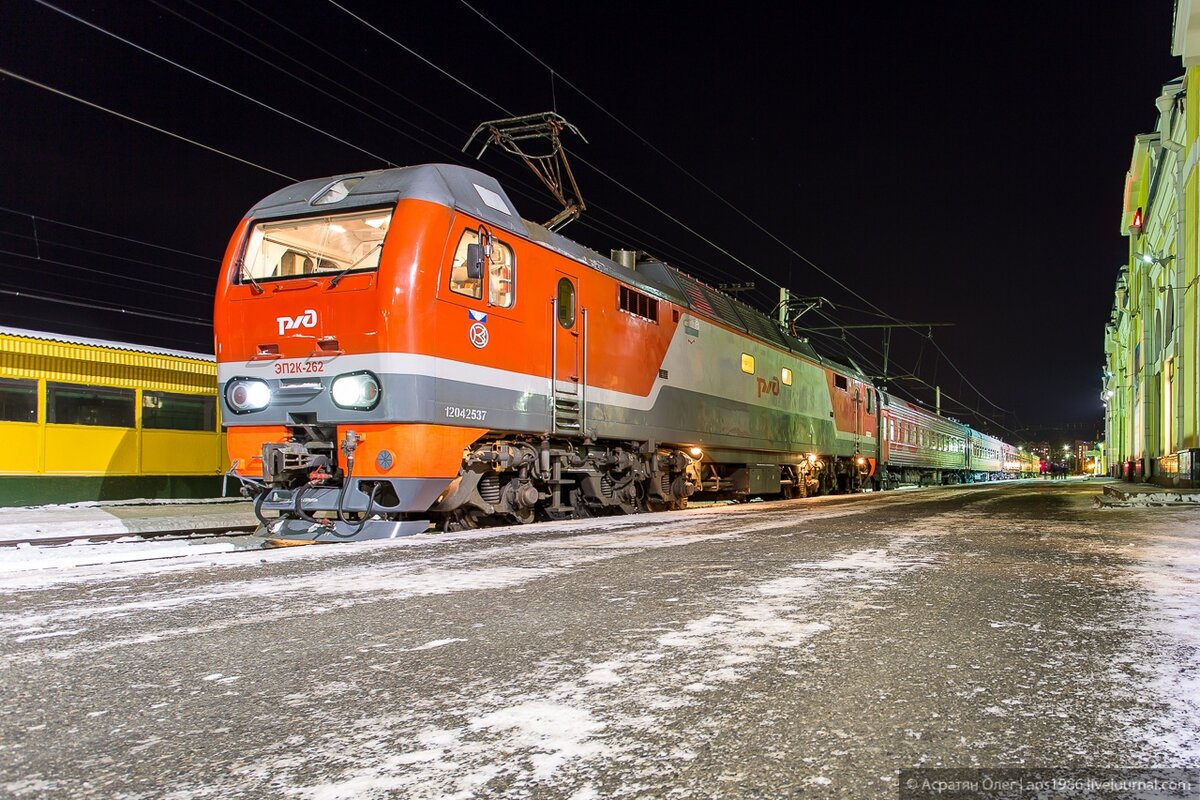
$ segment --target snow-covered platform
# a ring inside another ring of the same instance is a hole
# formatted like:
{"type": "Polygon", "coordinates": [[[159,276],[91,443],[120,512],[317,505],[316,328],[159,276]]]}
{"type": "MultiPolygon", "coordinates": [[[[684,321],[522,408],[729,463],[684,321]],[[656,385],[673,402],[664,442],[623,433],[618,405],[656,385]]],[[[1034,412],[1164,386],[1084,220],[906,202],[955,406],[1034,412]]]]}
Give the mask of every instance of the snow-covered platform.
{"type": "Polygon", "coordinates": [[[1099,508],[1151,507],[1156,506],[1200,505],[1200,489],[1184,489],[1165,487],[1147,483],[1134,483],[1114,481],[1103,486],[1102,494],[1096,496],[1094,503],[1099,508]]]}
{"type": "Polygon", "coordinates": [[[206,500],[132,500],[108,502],[94,502],[14,508],[0,508],[0,543],[35,540],[62,540],[68,538],[109,537],[122,534],[133,536],[166,532],[205,533],[240,529],[257,524],[251,503],[240,498],[206,500]]]}

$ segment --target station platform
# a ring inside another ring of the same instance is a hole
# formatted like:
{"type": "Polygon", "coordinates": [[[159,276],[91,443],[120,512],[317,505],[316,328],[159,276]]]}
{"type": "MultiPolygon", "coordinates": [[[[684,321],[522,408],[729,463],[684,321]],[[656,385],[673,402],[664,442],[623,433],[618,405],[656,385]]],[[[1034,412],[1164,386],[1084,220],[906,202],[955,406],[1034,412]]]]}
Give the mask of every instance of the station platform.
{"type": "Polygon", "coordinates": [[[1096,497],[1094,503],[1099,508],[1155,507],[1164,506],[1200,506],[1200,489],[1184,489],[1160,486],[1149,483],[1133,483],[1114,480],[1110,480],[1102,485],[1102,493],[1096,497]]]}
{"type": "Polygon", "coordinates": [[[0,508],[0,544],[27,541],[54,541],[59,542],[96,536],[110,537],[123,534],[131,536],[175,531],[199,534],[243,530],[257,525],[251,502],[241,498],[206,500],[135,500],[5,508],[0,508]]]}

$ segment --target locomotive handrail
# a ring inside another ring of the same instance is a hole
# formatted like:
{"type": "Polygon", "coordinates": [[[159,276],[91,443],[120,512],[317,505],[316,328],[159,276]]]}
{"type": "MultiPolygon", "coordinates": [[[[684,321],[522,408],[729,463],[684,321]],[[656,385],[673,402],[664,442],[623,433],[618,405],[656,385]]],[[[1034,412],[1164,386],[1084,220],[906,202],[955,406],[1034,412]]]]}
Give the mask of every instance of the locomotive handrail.
{"type": "Polygon", "coordinates": [[[580,415],[580,433],[587,437],[587,395],[588,373],[588,312],[586,308],[581,308],[582,324],[582,340],[580,344],[582,351],[582,382],[580,388],[580,399],[579,403],[580,415]]]}
{"type": "Polygon", "coordinates": [[[549,399],[551,412],[551,430],[556,433],[558,429],[558,419],[556,395],[557,387],[558,335],[555,326],[558,315],[558,301],[557,293],[551,297],[552,313],[550,321],[551,331],[552,354],[549,377],[550,383],[549,399]]]}

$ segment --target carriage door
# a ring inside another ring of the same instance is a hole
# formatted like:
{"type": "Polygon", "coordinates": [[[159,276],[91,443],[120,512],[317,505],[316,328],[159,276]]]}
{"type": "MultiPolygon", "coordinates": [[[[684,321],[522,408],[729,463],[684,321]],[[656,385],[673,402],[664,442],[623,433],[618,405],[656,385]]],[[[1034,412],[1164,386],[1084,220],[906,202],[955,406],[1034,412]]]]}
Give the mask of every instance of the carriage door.
{"type": "Polygon", "coordinates": [[[559,272],[552,301],[554,334],[551,371],[553,388],[552,423],[554,432],[567,434],[581,433],[586,423],[585,391],[586,375],[585,339],[586,335],[586,312],[579,308],[578,281],[575,277],[559,272]]]}

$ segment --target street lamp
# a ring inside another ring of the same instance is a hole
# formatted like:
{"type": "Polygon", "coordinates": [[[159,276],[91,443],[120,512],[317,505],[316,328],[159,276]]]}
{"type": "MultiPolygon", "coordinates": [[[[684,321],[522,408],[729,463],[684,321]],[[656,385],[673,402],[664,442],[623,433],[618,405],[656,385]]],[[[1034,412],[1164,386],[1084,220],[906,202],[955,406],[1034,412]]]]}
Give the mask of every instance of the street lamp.
{"type": "Polygon", "coordinates": [[[1164,256],[1160,256],[1156,255],[1151,252],[1143,252],[1140,257],[1145,264],[1153,264],[1164,265],[1176,257],[1172,254],[1168,254],[1164,256]]]}

